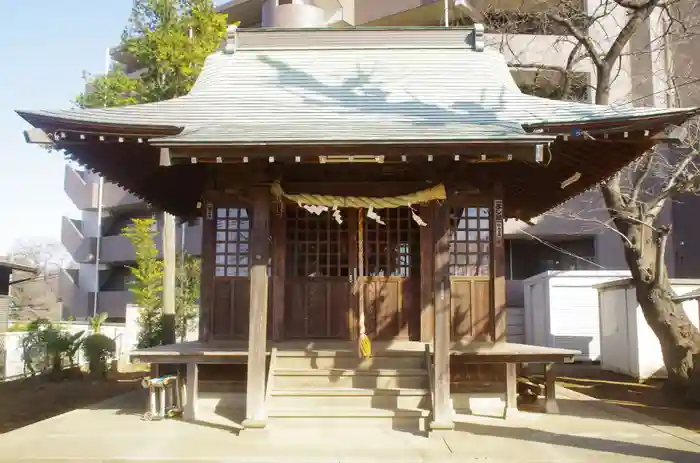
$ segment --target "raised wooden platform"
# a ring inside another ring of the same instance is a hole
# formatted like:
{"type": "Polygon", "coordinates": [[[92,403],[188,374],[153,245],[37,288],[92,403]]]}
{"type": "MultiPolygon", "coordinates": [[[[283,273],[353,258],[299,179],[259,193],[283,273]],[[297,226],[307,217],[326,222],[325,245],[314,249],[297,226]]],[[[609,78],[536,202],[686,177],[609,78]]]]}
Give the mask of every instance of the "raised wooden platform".
{"type": "MultiPolygon", "coordinates": [[[[457,356],[466,363],[529,363],[572,362],[578,351],[563,349],[504,342],[498,343],[476,342],[453,342],[450,348],[450,356],[457,356]]],[[[233,341],[231,342],[213,342],[209,343],[189,342],[136,350],[129,355],[132,360],[161,364],[182,364],[194,361],[198,363],[246,363],[249,344],[245,341],[233,341]]],[[[268,356],[274,347],[282,356],[286,352],[304,352],[310,354],[324,352],[337,352],[350,353],[357,352],[357,343],[353,341],[323,341],[298,341],[268,342],[267,347],[268,356]]],[[[414,341],[394,341],[390,342],[372,342],[373,354],[379,356],[390,356],[407,352],[424,352],[426,344],[432,353],[433,344],[414,341]]]]}

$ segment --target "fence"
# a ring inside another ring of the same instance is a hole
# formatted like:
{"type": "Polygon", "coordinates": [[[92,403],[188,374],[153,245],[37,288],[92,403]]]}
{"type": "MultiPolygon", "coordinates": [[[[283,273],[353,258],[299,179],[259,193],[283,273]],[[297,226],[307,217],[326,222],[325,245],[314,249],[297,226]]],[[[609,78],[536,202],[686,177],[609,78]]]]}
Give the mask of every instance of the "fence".
{"type": "MultiPolygon", "coordinates": [[[[24,377],[30,373],[26,370],[24,358],[24,350],[22,346],[22,341],[28,333],[24,332],[7,332],[5,333],[0,333],[0,380],[9,380],[24,377]]],[[[116,349],[116,358],[120,358],[131,350],[132,346],[125,342],[125,324],[102,324],[101,333],[111,338],[115,341],[116,349]]],[[[61,324],[63,331],[74,334],[84,330],[84,337],[89,333],[89,325],[85,322],[65,322],[61,324]]],[[[82,350],[79,350],[76,356],[76,361],[79,365],[83,365],[87,363],[82,350]]]]}

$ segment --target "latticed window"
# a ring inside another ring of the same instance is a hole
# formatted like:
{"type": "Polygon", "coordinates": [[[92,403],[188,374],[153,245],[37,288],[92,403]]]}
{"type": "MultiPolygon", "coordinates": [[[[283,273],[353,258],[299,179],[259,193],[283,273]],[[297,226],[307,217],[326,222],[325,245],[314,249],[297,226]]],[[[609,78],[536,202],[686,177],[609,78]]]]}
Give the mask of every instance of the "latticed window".
{"type": "Polygon", "coordinates": [[[491,224],[489,208],[483,207],[454,208],[451,213],[450,262],[450,275],[457,276],[489,276],[490,268],[490,236],[491,224]]]}
{"type": "Polygon", "coordinates": [[[216,208],[216,239],[215,276],[220,277],[249,277],[249,260],[250,228],[250,218],[246,208],[223,208],[216,208]]]}
{"type": "Polygon", "coordinates": [[[382,209],[379,214],[384,224],[368,218],[364,218],[365,228],[364,234],[365,264],[365,275],[370,276],[395,276],[408,277],[419,271],[420,241],[420,228],[412,218],[410,209],[406,208],[382,209]]]}
{"type": "Polygon", "coordinates": [[[331,214],[326,212],[319,215],[313,214],[302,208],[291,206],[287,208],[286,230],[287,234],[287,272],[290,277],[335,277],[346,276],[350,275],[349,260],[349,230],[346,211],[343,211],[344,223],[338,224],[331,214]]]}

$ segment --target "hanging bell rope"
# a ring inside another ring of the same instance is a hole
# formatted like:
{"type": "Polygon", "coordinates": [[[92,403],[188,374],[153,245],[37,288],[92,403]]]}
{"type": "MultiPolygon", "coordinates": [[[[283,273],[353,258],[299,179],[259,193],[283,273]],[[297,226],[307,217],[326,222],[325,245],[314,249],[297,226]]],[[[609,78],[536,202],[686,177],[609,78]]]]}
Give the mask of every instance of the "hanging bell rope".
{"type": "Polygon", "coordinates": [[[361,207],[358,212],[358,282],[357,289],[358,287],[359,325],[359,353],[362,358],[371,358],[371,343],[369,338],[366,333],[365,312],[365,288],[359,281],[364,275],[364,212],[361,207]]]}

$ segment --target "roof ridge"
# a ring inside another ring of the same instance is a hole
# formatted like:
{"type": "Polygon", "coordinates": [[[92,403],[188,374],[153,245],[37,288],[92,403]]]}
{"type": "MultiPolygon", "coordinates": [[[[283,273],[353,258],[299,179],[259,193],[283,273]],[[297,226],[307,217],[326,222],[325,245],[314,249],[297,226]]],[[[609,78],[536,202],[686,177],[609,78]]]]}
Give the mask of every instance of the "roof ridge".
{"type": "Polygon", "coordinates": [[[305,28],[293,29],[271,28],[240,29],[235,24],[228,27],[221,51],[227,54],[233,54],[240,50],[298,50],[381,49],[463,49],[481,52],[485,50],[484,37],[484,25],[478,24],[458,28],[432,27],[399,28],[393,27],[335,28],[305,28]],[[309,40],[308,35],[313,33],[313,41],[309,40]]]}

